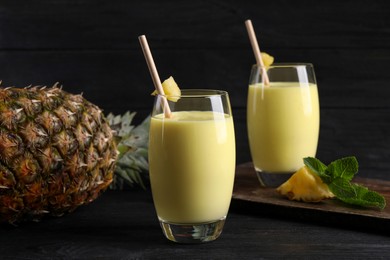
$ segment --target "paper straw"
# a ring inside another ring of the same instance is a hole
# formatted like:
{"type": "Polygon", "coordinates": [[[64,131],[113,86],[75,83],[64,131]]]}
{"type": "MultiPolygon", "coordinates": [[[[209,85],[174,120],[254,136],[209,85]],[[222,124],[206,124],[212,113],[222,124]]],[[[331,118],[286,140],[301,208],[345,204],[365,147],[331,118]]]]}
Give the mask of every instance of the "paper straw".
{"type": "Polygon", "coordinates": [[[263,79],[263,83],[267,86],[269,85],[269,79],[265,68],[264,63],[261,56],[261,53],[257,39],[251,20],[247,19],[245,22],[246,27],[250,41],[254,54],[256,61],[256,63],[257,65],[262,67],[263,74],[262,79],[263,79]]]}
{"type": "Polygon", "coordinates": [[[166,98],[165,95],[157,69],[155,64],[145,35],[142,35],[138,37],[148,68],[154,84],[155,88],[157,91],[160,96],[161,94],[163,105],[163,109],[165,117],[169,118],[172,117],[172,114],[166,98]]]}

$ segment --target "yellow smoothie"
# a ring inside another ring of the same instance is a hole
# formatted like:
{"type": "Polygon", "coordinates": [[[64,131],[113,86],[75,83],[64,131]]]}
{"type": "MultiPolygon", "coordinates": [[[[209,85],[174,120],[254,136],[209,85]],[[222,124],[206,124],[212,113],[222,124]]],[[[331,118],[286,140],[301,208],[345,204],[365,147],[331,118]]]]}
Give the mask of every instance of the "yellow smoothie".
{"type": "Polygon", "coordinates": [[[264,172],[290,173],[295,171],[303,165],[303,158],[309,156],[314,157],[316,153],[319,131],[319,103],[317,85],[307,83],[300,86],[300,83],[286,82],[271,82],[269,87],[262,87],[262,84],[249,85],[247,115],[248,129],[248,134],[252,158],[256,170],[264,172]]]}
{"type": "Polygon", "coordinates": [[[235,167],[235,143],[233,121],[232,117],[222,113],[194,111],[173,112],[173,118],[164,118],[161,114],[152,117],[150,127],[149,153],[150,177],[154,202],[157,214],[161,220],[173,223],[199,223],[217,220],[226,217],[230,203],[233,187],[235,167]]]}

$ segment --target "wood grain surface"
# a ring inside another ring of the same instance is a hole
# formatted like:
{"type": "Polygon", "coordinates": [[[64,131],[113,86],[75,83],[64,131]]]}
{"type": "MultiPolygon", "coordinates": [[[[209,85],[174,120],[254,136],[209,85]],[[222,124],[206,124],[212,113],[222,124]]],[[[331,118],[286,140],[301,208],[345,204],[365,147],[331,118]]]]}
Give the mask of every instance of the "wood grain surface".
{"type": "Polygon", "coordinates": [[[334,223],[328,224],[325,218],[322,223],[292,217],[287,210],[284,215],[278,214],[270,208],[258,208],[250,207],[242,201],[233,200],[222,235],[214,242],[197,245],[183,245],[170,242],[163,235],[155,213],[150,192],[146,191],[109,191],[93,203],[80,208],[71,214],[60,218],[50,218],[38,223],[25,223],[16,227],[0,225],[0,254],[2,259],[128,259],[284,259],[387,259],[390,251],[390,240],[388,233],[358,229],[342,225],[335,227],[334,223]]]}
{"type": "MultiPolygon", "coordinates": [[[[237,166],[235,183],[233,195],[233,199],[245,201],[251,203],[250,207],[257,207],[262,208],[273,207],[278,210],[280,214],[287,215],[297,214],[296,218],[312,220],[315,219],[322,223],[325,221],[331,224],[329,220],[334,220],[334,225],[339,226],[345,225],[351,227],[353,224],[356,229],[361,228],[365,230],[381,230],[386,232],[390,232],[390,205],[383,210],[358,207],[348,205],[336,199],[330,199],[324,200],[318,203],[310,203],[291,201],[277,192],[275,188],[261,188],[252,164],[251,162],[237,166]]],[[[353,182],[366,186],[370,189],[378,192],[385,197],[386,201],[390,203],[390,182],[381,180],[365,178],[354,178],[353,182]]]]}

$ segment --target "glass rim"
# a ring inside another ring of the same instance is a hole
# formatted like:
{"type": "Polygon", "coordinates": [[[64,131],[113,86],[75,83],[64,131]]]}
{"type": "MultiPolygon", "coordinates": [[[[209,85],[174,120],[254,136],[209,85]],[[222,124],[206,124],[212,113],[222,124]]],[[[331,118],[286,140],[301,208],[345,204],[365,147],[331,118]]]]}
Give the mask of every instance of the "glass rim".
{"type": "Polygon", "coordinates": [[[156,97],[158,96],[168,98],[204,98],[218,96],[228,96],[228,92],[223,90],[209,89],[181,89],[181,94],[179,95],[165,95],[157,94],[156,97]]]}
{"type": "Polygon", "coordinates": [[[255,64],[253,64],[253,68],[257,67],[258,68],[268,68],[266,69],[273,68],[290,68],[303,66],[308,67],[314,67],[312,63],[302,62],[278,62],[273,64],[269,66],[263,66],[255,64]]]}

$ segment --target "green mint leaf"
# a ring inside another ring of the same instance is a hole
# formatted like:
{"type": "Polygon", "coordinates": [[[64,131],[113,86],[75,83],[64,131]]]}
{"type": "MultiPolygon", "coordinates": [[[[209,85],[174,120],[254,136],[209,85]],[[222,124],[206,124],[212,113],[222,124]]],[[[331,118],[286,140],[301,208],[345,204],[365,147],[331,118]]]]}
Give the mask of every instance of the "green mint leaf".
{"type": "Polygon", "coordinates": [[[382,209],[386,208],[386,201],[384,197],[378,193],[358,184],[350,183],[354,176],[358,171],[358,164],[357,159],[353,156],[337,159],[327,166],[317,159],[312,157],[307,157],[303,159],[305,164],[311,171],[319,176],[323,182],[327,184],[330,190],[336,197],[338,199],[346,203],[366,207],[376,207],[382,209]]]}
{"type": "Polygon", "coordinates": [[[327,171],[327,166],[321,162],[321,161],[316,158],[311,157],[307,157],[302,160],[304,160],[304,164],[312,171],[318,175],[324,183],[329,183],[332,181],[331,176],[328,175],[326,169],[327,171]]]}
{"type": "Polygon", "coordinates": [[[337,179],[333,179],[331,183],[328,184],[328,186],[331,191],[338,199],[355,198],[357,197],[356,191],[349,181],[342,178],[335,178],[337,179]]]}
{"type": "Polygon", "coordinates": [[[357,173],[358,169],[358,163],[356,157],[352,156],[348,157],[347,157],[336,160],[329,164],[327,168],[328,174],[334,178],[341,178],[345,180],[351,181],[355,174],[357,173]]]}
{"type": "Polygon", "coordinates": [[[308,167],[313,171],[317,173],[325,173],[327,166],[321,162],[321,161],[316,158],[312,157],[307,157],[302,160],[304,160],[304,164],[308,167]]]}
{"type": "Polygon", "coordinates": [[[374,191],[372,191],[365,187],[357,184],[351,184],[351,189],[352,187],[355,191],[356,196],[337,196],[337,198],[346,203],[365,207],[377,207],[383,210],[386,206],[386,201],[384,197],[378,193],[374,191]]]}

